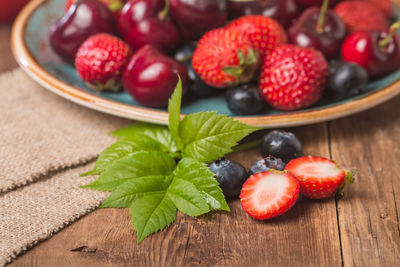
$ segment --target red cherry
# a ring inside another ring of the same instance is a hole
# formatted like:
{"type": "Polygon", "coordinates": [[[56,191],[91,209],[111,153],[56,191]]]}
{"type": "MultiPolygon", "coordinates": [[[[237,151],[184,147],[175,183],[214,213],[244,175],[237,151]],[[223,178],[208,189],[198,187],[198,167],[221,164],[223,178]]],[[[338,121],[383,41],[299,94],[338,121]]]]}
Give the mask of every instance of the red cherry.
{"type": "Polygon", "coordinates": [[[124,90],[131,94],[138,103],[145,106],[159,108],[168,106],[168,100],[177,85],[178,79],[178,73],[181,78],[184,90],[186,89],[188,82],[188,76],[186,68],[180,63],[169,57],[155,48],[154,46],[146,45],[135,53],[130,60],[123,74],[123,84],[124,90]]]}
{"type": "Polygon", "coordinates": [[[344,42],[342,48],[342,58],[346,61],[356,63],[365,68],[369,76],[375,78],[380,77],[400,68],[400,39],[399,35],[395,34],[396,28],[396,24],[392,29],[391,33],[383,32],[357,32],[350,35],[344,42]]]}
{"type": "Polygon", "coordinates": [[[169,14],[169,6],[165,0],[130,0],[123,7],[119,20],[119,30],[125,41],[131,46],[133,50],[136,50],[147,44],[151,44],[164,51],[171,51],[176,47],[179,41],[179,33],[169,14]]]}

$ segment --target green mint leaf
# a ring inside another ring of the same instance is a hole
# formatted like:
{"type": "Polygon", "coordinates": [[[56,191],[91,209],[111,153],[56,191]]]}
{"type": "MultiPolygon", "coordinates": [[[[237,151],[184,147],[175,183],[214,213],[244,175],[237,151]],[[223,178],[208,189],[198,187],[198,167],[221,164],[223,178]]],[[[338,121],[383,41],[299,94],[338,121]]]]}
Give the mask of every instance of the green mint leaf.
{"type": "Polygon", "coordinates": [[[209,206],[198,189],[191,183],[182,179],[174,178],[167,192],[168,196],[169,196],[179,211],[190,216],[197,216],[201,215],[210,211],[209,206]]]}
{"type": "Polygon", "coordinates": [[[130,180],[148,176],[155,176],[162,175],[166,176],[172,173],[176,166],[175,159],[163,152],[155,151],[142,151],[136,152],[127,155],[121,159],[114,162],[106,171],[101,174],[97,180],[90,184],[82,187],[105,191],[111,191],[115,190],[124,183],[130,180]]]}
{"type": "Polygon", "coordinates": [[[221,210],[230,211],[229,207],[226,202],[225,198],[220,188],[218,183],[214,177],[214,173],[210,170],[206,164],[202,163],[190,158],[183,158],[178,164],[173,174],[174,177],[187,181],[193,184],[196,188],[202,195],[208,204],[210,209],[215,210],[221,210]]]}
{"type": "Polygon", "coordinates": [[[173,139],[171,134],[166,126],[156,125],[145,123],[136,123],[132,125],[112,132],[112,134],[118,138],[134,137],[138,135],[144,135],[151,138],[155,141],[161,144],[164,151],[174,152],[178,152],[178,147],[173,139]]]}
{"type": "Polygon", "coordinates": [[[219,115],[215,112],[198,112],[200,113],[191,114],[185,117],[181,122],[179,128],[179,133],[184,146],[183,153],[183,157],[189,157],[197,160],[201,162],[210,162],[219,158],[232,151],[232,149],[237,143],[239,141],[249,134],[259,129],[259,128],[247,125],[233,119],[224,115],[219,115]]]}
{"type": "Polygon", "coordinates": [[[182,147],[180,145],[181,143],[178,130],[179,130],[180,116],[181,103],[182,95],[182,84],[181,79],[178,74],[178,83],[176,87],[174,92],[169,100],[168,110],[169,114],[169,129],[173,139],[176,143],[178,145],[178,149],[182,147]]]}
{"type": "Polygon", "coordinates": [[[166,181],[165,176],[150,176],[133,179],[126,182],[120,185],[104,202],[99,208],[129,208],[133,201],[146,195],[154,194],[158,194],[166,191],[169,185],[166,181]]]}
{"type": "Polygon", "coordinates": [[[132,223],[137,233],[138,243],[151,234],[163,229],[169,225],[176,220],[176,215],[177,211],[175,205],[169,197],[165,190],[164,192],[149,194],[142,197],[138,199],[133,202],[130,208],[130,212],[132,219],[132,223]]]}
{"type": "Polygon", "coordinates": [[[102,152],[99,156],[96,162],[93,170],[86,173],[81,176],[90,175],[100,174],[103,172],[117,160],[122,158],[130,153],[141,151],[162,151],[163,145],[159,142],[155,141],[154,139],[144,135],[138,135],[134,136],[131,136],[120,139],[113,144],[102,152]]]}

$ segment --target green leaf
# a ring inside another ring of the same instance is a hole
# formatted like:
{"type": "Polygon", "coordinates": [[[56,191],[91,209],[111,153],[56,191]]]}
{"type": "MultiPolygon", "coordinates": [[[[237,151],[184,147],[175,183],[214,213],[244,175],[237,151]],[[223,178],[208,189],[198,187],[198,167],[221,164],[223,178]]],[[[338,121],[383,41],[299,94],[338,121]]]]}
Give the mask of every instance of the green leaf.
{"type": "Polygon", "coordinates": [[[193,184],[187,181],[178,178],[174,178],[173,181],[168,189],[167,193],[168,195],[174,203],[178,210],[185,214],[192,216],[197,216],[201,215],[210,211],[209,207],[202,195],[193,184]]]}
{"type": "Polygon", "coordinates": [[[147,177],[143,177],[130,180],[120,185],[104,202],[99,208],[129,208],[133,201],[146,195],[152,194],[156,194],[164,192],[167,190],[169,185],[166,180],[164,176],[149,176],[147,177]]]}
{"type": "MultiPolygon", "coordinates": [[[[239,48],[237,55],[238,55],[239,63],[240,66],[244,64],[245,64],[246,61],[245,56],[241,50],[239,48]]],[[[249,50],[251,50],[250,48],[249,50]]]]}
{"type": "Polygon", "coordinates": [[[166,126],[156,125],[145,123],[136,123],[132,125],[112,132],[112,134],[118,138],[134,137],[140,135],[144,135],[151,138],[155,141],[161,144],[164,151],[174,152],[178,151],[177,145],[173,139],[171,134],[166,126]]]}
{"type": "Polygon", "coordinates": [[[131,136],[120,139],[113,144],[102,152],[98,158],[92,171],[89,171],[81,176],[99,174],[103,172],[117,160],[122,158],[130,153],[141,151],[162,151],[162,144],[147,136],[143,135],[139,135],[135,136],[131,136]]]}
{"type": "Polygon", "coordinates": [[[190,158],[183,158],[178,164],[173,174],[175,177],[192,183],[201,194],[208,204],[210,209],[215,210],[221,210],[230,211],[229,207],[226,202],[225,198],[220,188],[218,183],[214,177],[214,173],[208,168],[206,164],[202,163],[190,158]]]}
{"type": "Polygon", "coordinates": [[[82,187],[105,191],[112,191],[117,189],[121,185],[129,180],[149,176],[157,176],[162,175],[166,176],[172,173],[176,166],[175,160],[166,153],[157,151],[141,151],[129,154],[117,161],[104,172],[100,175],[98,179],[92,183],[82,187]]]}
{"type": "Polygon", "coordinates": [[[146,195],[140,198],[133,202],[130,208],[130,212],[132,219],[132,223],[137,233],[138,243],[151,234],[163,229],[168,226],[174,221],[176,220],[176,208],[174,204],[165,191],[160,193],[150,194],[146,195]]]}
{"type": "Polygon", "coordinates": [[[259,129],[258,127],[249,126],[224,115],[219,115],[214,112],[198,112],[200,113],[191,114],[185,117],[180,123],[179,132],[181,138],[184,145],[183,156],[192,158],[202,162],[210,162],[219,158],[232,151],[233,146],[237,145],[237,142],[249,134],[259,129]]]}
{"type": "Polygon", "coordinates": [[[181,79],[178,74],[178,83],[176,87],[174,92],[169,100],[168,110],[169,114],[169,129],[173,139],[178,146],[180,149],[181,147],[181,141],[180,139],[178,129],[179,131],[180,115],[181,104],[182,94],[182,84],[181,79]]]}

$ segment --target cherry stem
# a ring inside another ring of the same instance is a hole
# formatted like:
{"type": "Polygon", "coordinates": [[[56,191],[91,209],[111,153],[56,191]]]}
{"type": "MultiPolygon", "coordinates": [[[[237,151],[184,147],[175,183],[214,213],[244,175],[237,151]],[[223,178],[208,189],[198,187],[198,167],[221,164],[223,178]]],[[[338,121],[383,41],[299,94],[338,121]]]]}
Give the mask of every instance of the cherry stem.
{"type": "Polygon", "coordinates": [[[164,9],[159,12],[158,17],[160,20],[164,20],[168,14],[170,5],[170,1],[169,0],[165,0],[165,5],[164,9]]]}
{"type": "Polygon", "coordinates": [[[325,20],[326,12],[328,8],[329,2],[329,0],[324,0],[321,9],[316,29],[318,33],[322,34],[324,31],[323,27],[324,25],[325,20]]]}
{"type": "Polygon", "coordinates": [[[379,42],[378,44],[380,48],[385,48],[392,39],[397,32],[400,27],[400,21],[397,21],[397,22],[391,25],[388,36],[379,42]]]}

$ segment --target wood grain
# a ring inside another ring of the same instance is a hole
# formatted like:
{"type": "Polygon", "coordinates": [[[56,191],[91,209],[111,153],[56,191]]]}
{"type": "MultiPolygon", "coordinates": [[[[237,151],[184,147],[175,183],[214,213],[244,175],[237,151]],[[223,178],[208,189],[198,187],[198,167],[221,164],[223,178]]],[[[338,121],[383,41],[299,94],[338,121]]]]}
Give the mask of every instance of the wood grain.
{"type": "Polygon", "coordinates": [[[344,266],[399,266],[400,258],[400,238],[399,223],[400,189],[400,116],[399,110],[400,98],[397,98],[379,107],[363,113],[330,123],[332,156],[339,162],[343,163],[344,167],[357,167],[358,175],[354,184],[348,188],[344,198],[338,201],[339,223],[341,232],[344,266]]]}
{"type": "MultiPolygon", "coordinates": [[[[33,265],[56,266],[108,265],[117,266],[253,266],[261,265],[266,266],[341,266],[340,247],[335,203],[334,199],[326,201],[312,201],[301,198],[294,208],[282,217],[266,222],[260,222],[250,219],[241,208],[238,200],[229,201],[232,213],[214,213],[197,219],[179,214],[177,222],[165,231],[158,233],[143,241],[140,245],[136,245],[136,236],[130,224],[128,211],[111,209],[97,211],[76,222],[18,259],[11,266],[29,266],[33,265]]],[[[318,125],[294,129],[295,132],[303,142],[306,153],[329,156],[328,137],[325,123],[318,125]]],[[[230,155],[232,159],[239,161],[248,167],[260,157],[258,149],[230,155]]]]}

